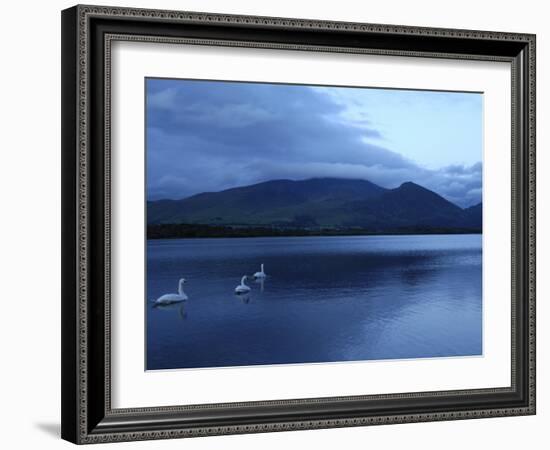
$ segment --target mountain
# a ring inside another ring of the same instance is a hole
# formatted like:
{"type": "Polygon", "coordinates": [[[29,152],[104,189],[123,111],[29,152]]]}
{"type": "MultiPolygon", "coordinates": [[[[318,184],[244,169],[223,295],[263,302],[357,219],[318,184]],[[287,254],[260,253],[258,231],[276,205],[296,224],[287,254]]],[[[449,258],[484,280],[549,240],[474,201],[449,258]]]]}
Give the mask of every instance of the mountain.
{"type": "Polygon", "coordinates": [[[457,227],[463,213],[462,209],[435,193],[412,182],[406,182],[397,188],[385,191],[382,195],[374,199],[353,203],[353,209],[356,213],[353,221],[345,224],[349,226],[371,227],[384,229],[385,228],[413,227],[417,226],[430,227],[457,227]]]}
{"type": "Polygon", "coordinates": [[[371,199],[379,196],[387,190],[366,180],[355,180],[328,178],[315,178],[301,181],[276,180],[210,193],[203,193],[179,200],[164,200],[148,202],[148,223],[180,223],[268,225],[290,223],[306,216],[314,218],[324,224],[332,225],[334,219],[329,216],[340,206],[355,201],[371,199]]]}
{"type": "Polygon", "coordinates": [[[376,231],[411,227],[434,228],[481,228],[481,204],[464,210],[432,191],[412,182],[407,182],[394,189],[387,189],[365,180],[329,178],[314,178],[300,181],[276,180],[215,192],[202,193],[179,200],[168,200],[148,201],[147,206],[148,224],[192,224],[248,227],[311,228],[361,228],[376,231]]]}
{"type": "Polygon", "coordinates": [[[477,204],[468,208],[464,209],[464,220],[465,226],[481,227],[482,223],[482,203],[477,204]]]}

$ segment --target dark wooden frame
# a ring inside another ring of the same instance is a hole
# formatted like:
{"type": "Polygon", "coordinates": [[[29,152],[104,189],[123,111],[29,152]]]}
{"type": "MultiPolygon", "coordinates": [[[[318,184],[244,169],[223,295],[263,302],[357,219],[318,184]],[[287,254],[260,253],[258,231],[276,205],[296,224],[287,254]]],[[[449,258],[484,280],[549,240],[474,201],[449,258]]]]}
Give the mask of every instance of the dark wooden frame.
{"type": "Polygon", "coordinates": [[[303,429],[535,414],[535,35],[523,34],[243,16],[89,6],[76,6],[62,12],[62,438],[77,443],[86,443],[303,429]],[[110,43],[114,40],[133,40],[193,43],[199,45],[239,46],[317,51],[505,61],[512,64],[512,212],[512,287],[512,385],[504,388],[396,394],[223,404],[126,409],[112,409],[110,398],[110,211],[110,43]]]}

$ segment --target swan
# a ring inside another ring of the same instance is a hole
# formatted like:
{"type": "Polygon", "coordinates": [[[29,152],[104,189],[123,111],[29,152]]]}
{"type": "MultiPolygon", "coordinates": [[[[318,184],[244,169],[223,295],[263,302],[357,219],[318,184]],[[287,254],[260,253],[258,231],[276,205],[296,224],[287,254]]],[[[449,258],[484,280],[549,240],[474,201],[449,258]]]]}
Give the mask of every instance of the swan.
{"type": "Polygon", "coordinates": [[[183,278],[179,280],[178,293],[165,294],[160,297],[153,302],[157,305],[165,305],[177,303],[182,302],[187,300],[188,298],[183,289],[183,284],[187,281],[183,278]]]}
{"type": "Polygon", "coordinates": [[[261,271],[259,272],[257,272],[252,276],[256,279],[261,279],[266,278],[266,275],[264,271],[264,265],[262,262],[261,267],[261,271]]]}
{"type": "Polygon", "coordinates": [[[250,292],[250,287],[245,284],[245,280],[247,279],[247,275],[244,275],[241,280],[241,283],[235,289],[235,294],[245,294],[250,292]]]}

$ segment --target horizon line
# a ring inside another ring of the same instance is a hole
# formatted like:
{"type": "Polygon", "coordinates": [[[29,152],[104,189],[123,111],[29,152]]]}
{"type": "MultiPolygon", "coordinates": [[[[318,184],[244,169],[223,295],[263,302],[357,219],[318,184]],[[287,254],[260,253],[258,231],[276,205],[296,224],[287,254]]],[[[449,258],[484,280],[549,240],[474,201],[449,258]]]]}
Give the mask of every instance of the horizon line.
{"type": "Polygon", "coordinates": [[[406,184],[413,184],[429,191],[441,197],[450,203],[462,209],[467,209],[482,204],[482,200],[469,206],[463,207],[448,199],[439,193],[422,185],[409,180],[401,183],[397,186],[392,188],[385,187],[364,178],[349,178],[334,176],[316,176],[302,179],[278,178],[257,182],[251,184],[241,185],[231,187],[217,191],[204,191],[195,193],[187,196],[176,198],[170,198],[166,197],[155,199],[146,198],[146,202],[173,201],[180,201],[204,194],[212,194],[226,192],[231,190],[250,187],[273,182],[301,182],[315,180],[321,180],[332,179],[352,181],[361,181],[366,182],[386,190],[394,190],[399,188],[406,184]]]}

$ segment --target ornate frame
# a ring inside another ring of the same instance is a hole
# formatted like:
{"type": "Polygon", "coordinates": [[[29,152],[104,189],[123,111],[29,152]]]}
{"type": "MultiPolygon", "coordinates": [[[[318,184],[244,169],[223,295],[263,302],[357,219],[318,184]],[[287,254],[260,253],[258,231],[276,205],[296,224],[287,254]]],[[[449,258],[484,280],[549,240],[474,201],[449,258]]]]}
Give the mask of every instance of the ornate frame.
{"type": "Polygon", "coordinates": [[[62,12],[62,408],[62,438],[80,444],[89,443],[352,426],[535,414],[535,35],[523,34],[277,18],[90,6],[76,6],[62,12]],[[110,49],[113,40],[135,40],[203,45],[239,46],[316,51],[507,61],[512,64],[512,327],[512,386],[503,388],[273,401],[128,409],[112,409],[110,397],[110,49]]]}

